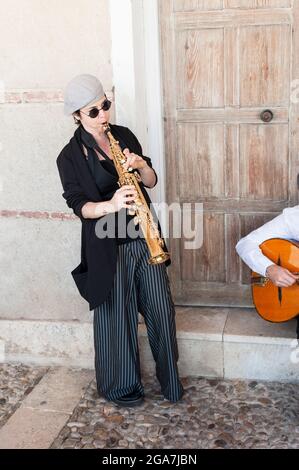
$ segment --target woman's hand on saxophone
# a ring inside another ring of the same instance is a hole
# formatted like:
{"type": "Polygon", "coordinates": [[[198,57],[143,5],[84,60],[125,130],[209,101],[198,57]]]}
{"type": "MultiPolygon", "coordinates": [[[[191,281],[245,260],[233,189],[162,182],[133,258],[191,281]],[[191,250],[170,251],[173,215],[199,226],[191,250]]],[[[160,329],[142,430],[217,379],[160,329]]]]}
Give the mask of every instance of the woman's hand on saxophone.
{"type": "Polygon", "coordinates": [[[138,169],[142,181],[146,187],[151,188],[155,186],[156,182],[156,175],[154,171],[141,156],[133,153],[130,153],[129,149],[125,148],[123,152],[127,159],[123,166],[124,170],[130,169],[129,171],[133,170],[138,169]]]}
{"type": "Polygon", "coordinates": [[[123,152],[127,160],[126,161],[123,165],[123,167],[126,171],[128,168],[137,169],[142,169],[146,167],[147,166],[147,162],[140,156],[134,153],[131,153],[127,147],[123,152]]]}
{"type": "Polygon", "coordinates": [[[132,202],[136,199],[137,193],[137,192],[134,185],[124,185],[115,192],[113,197],[111,198],[110,202],[113,206],[115,210],[115,212],[117,212],[122,208],[129,208],[132,202]]]}

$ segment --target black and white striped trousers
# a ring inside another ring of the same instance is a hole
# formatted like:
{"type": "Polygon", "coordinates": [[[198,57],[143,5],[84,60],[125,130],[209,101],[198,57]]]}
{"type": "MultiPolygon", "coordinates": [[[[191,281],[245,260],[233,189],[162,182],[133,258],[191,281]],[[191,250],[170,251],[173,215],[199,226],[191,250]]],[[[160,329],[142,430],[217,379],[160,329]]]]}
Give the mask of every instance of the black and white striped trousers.
{"type": "Polygon", "coordinates": [[[161,387],[162,394],[169,400],[174,402],[179,400],[183,394],[183,387],[179,379],[177,363],[179,357],[176,337],[175,310],[172,298],[165,264],[151,265],[147,261],[150,255],[146,242],[142,237],[133,241],[118,246],[118,258],[115,278],[113,287],[104,303],[94,309],[94,336],[96,380],[98,392],[110,400],[120,397],[136,389],[145,394],[141,378],[138,344],[138,311],[143,315],[146,326],[151,349],[156,365],[156,375],[161,387]]]}

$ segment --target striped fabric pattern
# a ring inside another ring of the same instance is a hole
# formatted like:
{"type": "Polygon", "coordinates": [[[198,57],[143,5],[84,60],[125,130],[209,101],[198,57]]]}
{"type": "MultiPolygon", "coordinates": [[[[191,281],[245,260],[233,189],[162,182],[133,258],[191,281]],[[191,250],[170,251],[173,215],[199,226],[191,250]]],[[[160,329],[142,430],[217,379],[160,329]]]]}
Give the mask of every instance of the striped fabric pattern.
{"type": "Polygon", "coordinates": [[[146,326],[151,349],[156,365],[156,374],[164,397],[173,402],[178,401],[182,397],[184,390],[179,378],[177,364],[179,356],[176,336],[175,309],[171,294],[168,277],[165,264],[153,265],[148,264],[149,252],[146,242],[142,237],[133,241],[118,246],[118,258],[115,278],[113,287],[104,303],[94,309],[93,325],[94,331],[95,367],[98,393],[104,395],[107,400],[112,400],[136,390],[144,394],[140,369],[140,362],[138,346],[138,311],[143,315],[146,326]]]}

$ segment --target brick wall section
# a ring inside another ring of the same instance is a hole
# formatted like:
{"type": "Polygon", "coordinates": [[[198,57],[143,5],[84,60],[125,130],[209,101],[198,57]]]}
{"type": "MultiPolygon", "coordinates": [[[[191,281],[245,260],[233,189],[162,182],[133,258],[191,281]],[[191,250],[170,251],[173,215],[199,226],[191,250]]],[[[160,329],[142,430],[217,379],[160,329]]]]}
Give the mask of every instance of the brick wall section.
{"type": "MultiPolygon", "coordinates": [[[[10,104],[33,103],[48,103],[63,102],[63,91],[59,89],[54,90],[24,90],[20,91],[14,90],[4,92],[4,102],[0,102],[0,104],[10,104]]],[[[114,100],[114,90],[106,90],[105,92],[109,100],[114,100]]]]}
{"type": "Polygon", "coordinates": [[[20,217],[39,219],[49,219],[70,220],[77,220],[78,218],[76,215],[68,213],[60,212],[35,211],[28,211],[6,210],[0,210],[0,217],[4,217],[8,218],[15,217],[19,218],[20,217]]]}
{"type": "Polygon", "coordinates": [[[34,103],[44,103],[63,102],[63,94],[62,90],[28,90],[16,91],[12,90],[4,93],[4,104],[34,103]]]}

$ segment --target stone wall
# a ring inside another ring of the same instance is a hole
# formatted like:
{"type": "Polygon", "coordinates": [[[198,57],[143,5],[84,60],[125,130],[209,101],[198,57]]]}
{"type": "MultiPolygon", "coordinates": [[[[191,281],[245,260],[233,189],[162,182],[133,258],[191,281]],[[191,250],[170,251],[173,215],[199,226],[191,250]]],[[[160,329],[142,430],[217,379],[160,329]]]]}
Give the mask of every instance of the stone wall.
{"type": "Polygon", "coordinates": [[[80,297],[70,273],[80,261],[80,222],[67,207],[62,195],[62,188],[56,165],[56,158],[60,151],[69,140],[75,129],[72,119],[63,115],[62,91],[69,80],[75,75],[82,73],[96,74],[101,80],[108,93],[112,88],[111,45],[111,30],[108,0],[12,0],[0,3],[0,148],[0,246],[1,272],[0,319],[72,320],[87,321],[91,318],[87,302],[80,297]]]}

